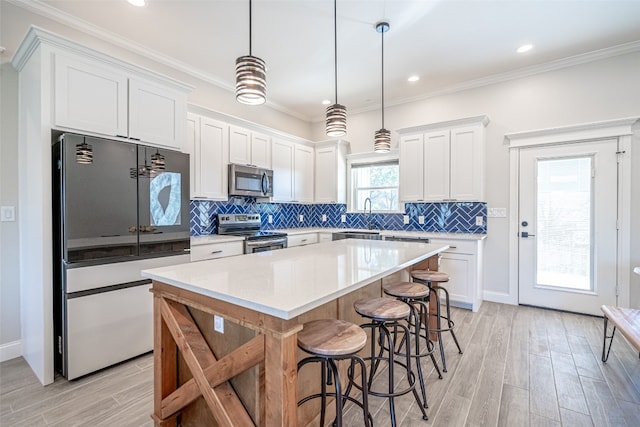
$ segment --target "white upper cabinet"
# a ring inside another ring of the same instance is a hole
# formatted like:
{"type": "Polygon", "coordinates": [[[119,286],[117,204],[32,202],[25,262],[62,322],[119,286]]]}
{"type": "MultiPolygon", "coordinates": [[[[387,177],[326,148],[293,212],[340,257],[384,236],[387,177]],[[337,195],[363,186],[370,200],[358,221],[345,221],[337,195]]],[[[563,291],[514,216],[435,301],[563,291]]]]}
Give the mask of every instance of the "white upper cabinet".
{"type": "Polygon", "coordinates": [[[119,66],[118,61],[98,60],[93,57],[57,52],[54,59],[54,126],[73,129],[109,136],[115,136],[134,139],[157,145],[181,150],[185,136],[186,103],[188,89],[172,82],[145,76],[142,71],[138,74],[125,67],[119,66]]]}
{"type": "Polygon", "coordinates": [[[187,142],[191,165],[191,198],[201,198],[215,200],[228,200],[228,131],[229,127],[226,123],[207,117],[189,113],[187,117],[187,142]]]}
{"type": "Polygon", "coordinates": [[[488,122],[487,116],[481,116],[398,130],[400,137],[400,199],[405,202],[438,201],[483,201],[485,127],[488,122]]]}
{"type": "Polygon", "coordinates": [[[186,114],[186,105],[187,97],[185,93],[171,89],[161,85],[139,79],[129,79],[129,137],[135,139],[182,150],[182,143],[184,136],[184,126],[186,114]]]}
{"type": "Polygon", "coordinates": [[[294,188],[293,184],[294,170],[294,143],[287,141],[273,138],[272,143],[272,158],[273,180],[273,202],[289,202],[294,200],[294,188]]]}
{"type": "Polygon", "coordinates": [[[340,141],[333,141],[325,145],[317,146],[315,152],[315,201],[318,203],[346,203],[346,156],[348,149],[348,143],[340,141]]]}
{"type": "Polygon", "coordinates": [[[231,126],[229,132],[229,162],[239,164],[261,167],[271,169],[271,139],[268,135],[256,132],[237,126],[231,126]]]}
{"type": "Polygon", "coordinates": [[[305,145],[295,144],[294,157],[294,201],[297,202],[312,203],[314,200],[314,149],[305,145]]]}
{"type": "Polygon", "coordinates": [[[94,132],[114,136],[126,136],[128,132],[128,79],[125,73],[118,69],[101,64],[97,64],[80,58],[63,55],[56,55],[54,69],[54,123],[59,126],[94,132]]]}
{"type": "Polygon", "coordinates": [[[289,141],[273,138],[272,141],[272,168],[274,173],[273,184],[273,196],[272,200],[275,202],[297,202],[312,203],[314,194],[314,149],[308,146],[289,141]]]}

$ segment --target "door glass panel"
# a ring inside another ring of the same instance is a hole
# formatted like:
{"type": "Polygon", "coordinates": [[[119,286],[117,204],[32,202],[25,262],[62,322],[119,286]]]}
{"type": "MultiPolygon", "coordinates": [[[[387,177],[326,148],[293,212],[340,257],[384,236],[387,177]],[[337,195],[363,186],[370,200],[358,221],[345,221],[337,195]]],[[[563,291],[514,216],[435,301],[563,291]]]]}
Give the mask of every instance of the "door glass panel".
{"type": "Polygon", "coordinates": [[[592,189],[592,156],[583,157],[537,160],[537,238],[536,275],[538,285],[586,291],[593,291],[592,266],[592,204],[593,200],[592,189]]]}

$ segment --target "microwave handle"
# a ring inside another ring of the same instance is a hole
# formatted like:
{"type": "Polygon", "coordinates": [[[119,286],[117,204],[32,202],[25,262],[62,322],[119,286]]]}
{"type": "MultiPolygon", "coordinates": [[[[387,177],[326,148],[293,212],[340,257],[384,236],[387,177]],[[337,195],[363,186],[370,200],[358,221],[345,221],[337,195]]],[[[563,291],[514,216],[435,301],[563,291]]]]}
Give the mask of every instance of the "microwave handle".
{"type": "Polygon", "coordinates": [[[269,187],[269,180],[266,172],[263,172],[261,182],[262,191],[263,195],[266,195],[269,187]]]}

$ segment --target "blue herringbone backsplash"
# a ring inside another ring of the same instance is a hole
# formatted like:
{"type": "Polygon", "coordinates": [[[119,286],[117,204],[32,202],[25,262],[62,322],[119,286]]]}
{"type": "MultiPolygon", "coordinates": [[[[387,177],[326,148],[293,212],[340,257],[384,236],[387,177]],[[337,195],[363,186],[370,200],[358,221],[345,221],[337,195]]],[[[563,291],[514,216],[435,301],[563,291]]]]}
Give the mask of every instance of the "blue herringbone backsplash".
{"type": "MultiPolygon", "coordinates": [[[[233,197],[227,202],[192,200],[190,204],[191,218],[190,228],[192,236],[211,234],[217,234],[217,214],[230,213],[262,213],[262,229],[278,229],[308,227],[347,228],[367,228],[367,216],[361,213],[347,213],[346,204],[288,204],[256,203],[254,198],[233,197]],[[268,215],[272,215],[273,222],[268,224],[268,215]],[[346,215],[346,222],[341,222],[341,215],[346,215]],[[322,221],[322,215],[326,215],[326,221],[322,221]],[[299,221],[302,214],[303,221],[299,221]]],[[[375,229],[436,232],[471,233],[487,234],[487,203],[457,203],[443,202],[441,203],[405,203],[405,213],[410,219],[409,224],[403,224],[403,214],[373,214],[371,220],[375,229]],[[482,216],[483,226],[476,226],[476,216],[482,216]],[[423,214],[426,223],[420,225],[417,218],[423,214]]]]}

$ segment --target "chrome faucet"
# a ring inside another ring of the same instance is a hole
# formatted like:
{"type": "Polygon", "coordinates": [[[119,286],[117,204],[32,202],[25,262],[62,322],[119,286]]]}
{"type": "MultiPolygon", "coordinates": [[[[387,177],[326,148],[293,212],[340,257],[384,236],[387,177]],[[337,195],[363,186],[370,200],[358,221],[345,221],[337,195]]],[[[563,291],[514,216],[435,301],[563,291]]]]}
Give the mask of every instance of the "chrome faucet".
{"type": "Polygon", "coordinates": [[[372,226],[372,207],[371,198],[367,197],[364,202],[364,206],[363,208],[367,217],[367,226],[370,231],[373,227],[372,226]],[[369,205],[369,210],[367,214],[367,201],[369,205]]]}

